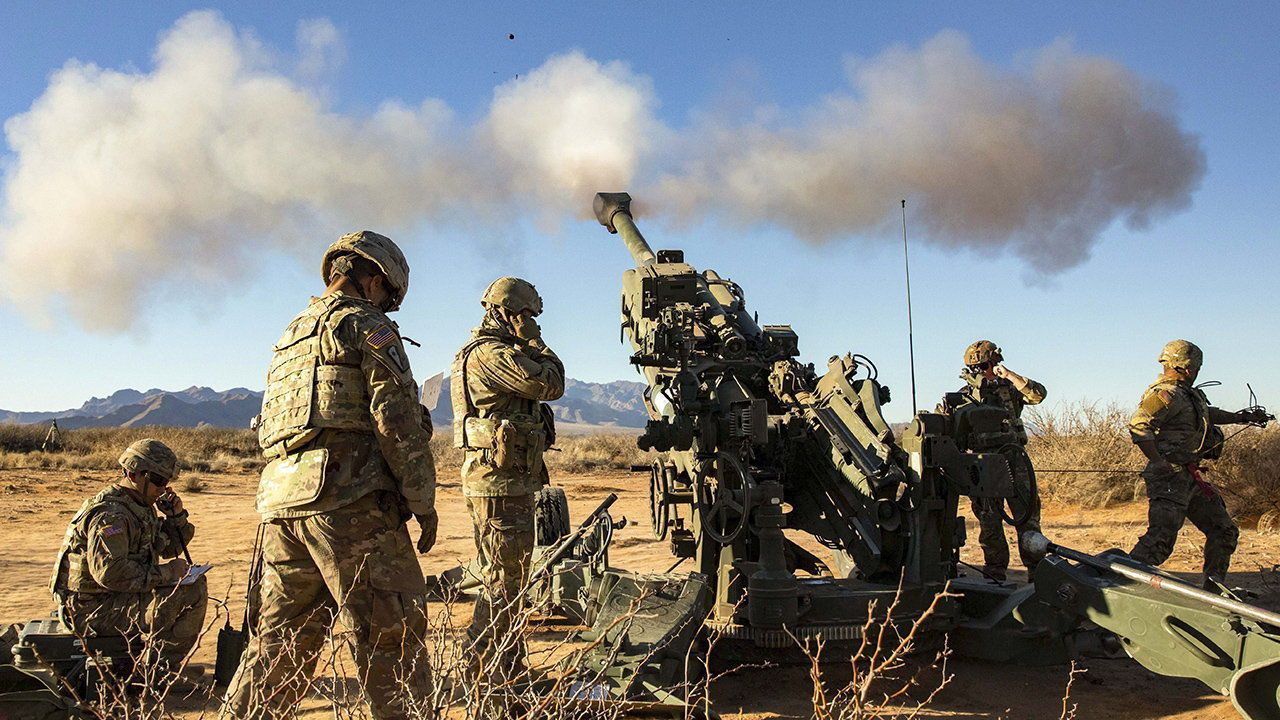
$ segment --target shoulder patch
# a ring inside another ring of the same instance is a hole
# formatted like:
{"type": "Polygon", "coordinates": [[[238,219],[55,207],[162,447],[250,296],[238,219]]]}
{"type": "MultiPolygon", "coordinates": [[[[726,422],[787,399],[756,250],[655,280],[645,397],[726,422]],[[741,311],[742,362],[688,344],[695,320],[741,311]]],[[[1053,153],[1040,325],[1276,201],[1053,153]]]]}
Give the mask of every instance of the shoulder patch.
{"type": "Polygon", "coordinates": [[[366,341],[368,345],[376,350],[380,350],[394,342],[398,338],[398,334],[388,324],[382,324],[367,336],[366,341]]]}
{"type": "Polygon", "coordinates": [[[1148,415],[1153,415],[1168,407],[1172,403],[1173,396],[1171,392],[1165,389],[1153,388],[1146,393],[1139,404],[1139,409],[1148,415]]]}
{"type": "Polygon", "coordinates": [[[102,537],[109,538],[119,534],[125,532],[125,527],[119,523],[113,524],[105,528],[101,531],[102,537]]]}

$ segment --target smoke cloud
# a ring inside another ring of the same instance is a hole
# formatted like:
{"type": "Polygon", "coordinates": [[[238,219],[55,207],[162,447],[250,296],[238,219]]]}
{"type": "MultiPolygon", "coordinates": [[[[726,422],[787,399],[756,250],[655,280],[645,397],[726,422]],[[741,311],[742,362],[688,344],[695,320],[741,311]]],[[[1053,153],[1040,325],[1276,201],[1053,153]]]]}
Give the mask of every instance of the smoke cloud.
{"type": "Polygon", "coordinates": [[[1137,227],[1186,206],[1205,168],[1197,139],[1181,130],[1167,98],[1112,61],[1079,56],[1062,44],[1049,47],[1021,74],[984,64],[958,34],[944,33],[916,50],[901,48],[848,65],[849,89],[792,114],[765,108],[750,122],[704,115],[689,128],[674,130],[656,119],[658,100],[650,82],[621,63],[601,63],[576,52],[553,56],[532,71],[496,87],[487,113],[472,123],[461,122],[443,99],[385,103],[369,115],[355,116],[333,110],[324,84],[346,55],[338,30],[324,20],[301,23],[293,56],[285,57],[208,11],[186,15],[159,40],[149,72],[123,72],[72,61],[57,72],[30,109],[3,124],[8,147],[0,224],[0,260],[8,270],[0,295],[33,317],[63,303],[83,327],[108,332],[130,328],[158,286],[216,286],[247,275],[247,254],[268,248],[314,261],[317,232],[327,239],[353,227],[372,227],[393,233],[421,222],[462,223],[527,210],[549,227],[586,214],[596,189],[634,188],[648,211],[681,221],[724,215],[744,224],[772,224],[814,241],[882,233],[899,197],[908,197],[928,242],[989,252],[1013,251],[1038,273],[1051,273],[1084,261],[1102,229],[1119,218],[1137,227]]]}
{"type": "Polygon", "coordinates": [[[745,224],[768,223],[817,242],[863,233],[880,234],[897,218],[896,199],[906,197],[928,243],[987,251],[1012,250],[1037,273],[1052,273],[1084,262],[1102,230],[1118,219],[1143,229],[1155,218],[1186,207],[1206,168],[1197,138],[1181,130],[1166,96],[1111,60],[1075,55],[1066,44],[1055,44],[1038,53],[1028,74],[1009,73],[981,61],[961,34],[946,31],[916,50],[896,48],[868,61],[848,61],[849,89],[795,115],[739,125],[709,118],[697,129],[695,144],[705,150],[659,181],[659,203],[682,218],[717,213],[745,224]]]}

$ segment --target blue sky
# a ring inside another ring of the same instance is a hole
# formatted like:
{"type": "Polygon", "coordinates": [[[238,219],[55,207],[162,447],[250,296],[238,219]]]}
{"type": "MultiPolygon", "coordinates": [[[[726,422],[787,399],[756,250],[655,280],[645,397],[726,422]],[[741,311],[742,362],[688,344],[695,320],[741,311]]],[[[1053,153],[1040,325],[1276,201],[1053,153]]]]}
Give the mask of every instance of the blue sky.
{"type": "MultiPolygon", "coordinates": [[[[651,85],[657,119],[671,128],[689,128],[710,108],[740,105],[802,111],[849,87],[843,66],[848,58],[875,58],[894,46],[917,48],[946,30],[958,31],[984,62],[1015,71],[1045,46],[1066,40],[1077,54],[1108,58],[1170,92],[1180,128],[1196,135],[1208,167],[1187,208],[1135,231],[1118,221],[1102,229],[1087,261],[1047,277],[1031,277],[1025,263],[1010,253],[947,249],[921,241],[912,247],[917,375],[922,407],[957,385],[960,353],[971,340],[988,336],[1004,347],[1009,366],[1047,384],[1051,402],[1098,400],[1132,404],[1157,370],[1154,358],[1165,340],[1186,336],[1205,348],[1205,377],[1225,383],[1209,396],[1226,407],[1244,403],[1246,380],[1267,400],[1280,393],[1276,218],[1280,216],[1280,43],[1280,10],[1272,4],[1088,3],[1014,6],[982,13],[973,5],[811,3],[803,6],[573,3],[497,6],[455,3],[373,8],[342,3],[253,3],[216,6],[225,21],[283,55],[293,52],[299,21],[326,17],[339,32],[346,59],[324,78],[323,95],[333,113],[366,117],[391,98],[412,106],[430,97],[444,101],[464,124],[485,115],[497,87],[573,49],[598,62],[620,61],[651,85]]],[[[318,256],[337,231],[294,249],[264,244],[228,283],[157,282],[158,289],[140,288],[139,321],[122,333],[87,332],[53,306],[43,322],[12,302],[0,305],[1,408],[15,410],[60,409],[123,387],[262,386],[270,344],[318,286],[318,256]]],[[[409,355],[420,378],[442,369],[479,316],[478,295],[495,276],[519,273],[537,284],[545,296],[544,334],[565,360],[571,376],[595,382],[634,377],[617,334],[618,277],[629,261],[619,242],[592,222],[569,219],[548,226],[526,207],[515,208],[506,223],[422,222],[398,234],[413,266],[413,287],[398,320],[403,333],[423,343],[409,355]]],[[[729,225],[714,217],[680,225],[637,218],[654,247],[683,247],[690,262],[738,280],[762,322],[794,324],[805,358],[823,364],[828,355],[852,350],[872,357],[896,396],[886,414],[899,421],[911,412],[900,250],[894,226],[815,245],[771,224],[729,225]]],[[[0,48],[0,118],[24,114],[44,92],[52,74],[72,59],[119,71],[149,73],[158,38],[198,4],[5,4],[0,9],[7,40],[0,48]]],[[[897,193],[868,186],[858,191],[896,210],[897,193]]],[[[4,148],[4,164],[13,168],[14,149],[4,148]]],[[[347,217],[348,229],[369,223],[347,217]]]]}

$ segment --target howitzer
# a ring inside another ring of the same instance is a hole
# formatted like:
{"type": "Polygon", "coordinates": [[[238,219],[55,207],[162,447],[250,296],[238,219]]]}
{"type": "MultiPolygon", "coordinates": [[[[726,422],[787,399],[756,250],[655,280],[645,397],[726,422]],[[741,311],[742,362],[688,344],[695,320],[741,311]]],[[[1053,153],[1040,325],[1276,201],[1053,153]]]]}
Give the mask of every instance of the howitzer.
{"type": "MultiPolygon", "coordinates": [[[[959,551],[966,539],[958,508],[960,498],[1017,498],[1030,464],[1020,446],[1008,452],[1009,418],[980,407],[960,414],[919,413],[898,438],[880,414],[890,397],[870,359],[856,353],[830,359],[823,374],[799,360],[798,335],[787,325],[758,325],[738,284],[710,270],[698,271],[676,250],[653,251],[633,221],[626,193],[598,193],[594,203],[595,216],[606,229],[621,236],[635,264],[622,277],[622,330],[632,349],[631,362],[646,379],[645,403],[650,419],[637,444],[664,454],[648,468],[654,536],[669,539],[674,556],[695,561],[689,584],[678,595],[690,601],[669,616],[671,631],[660,641],[665,656],[679,656],[677,644],[693,638],[679,629],[700,617],[725,640],[782,648],[808,636],[834,642],[858,638],[874,606],[895,608],[891,622],[916,620],[932,605],[928,628],[949,633],[959,654],[1040,665],[1085,654],[1126,652],[1158,673],[1199,678],[1218,691],[1230,694],[1246,718],[1276,717],[1276,689],[1280,682],[1280,639],[1261,609],[1232,605],[1136,581],[1124,569],[1167,577],[1127,559],[1103,560],[1054,545],[1030,584],[993,583],[959,574],[959,551]],[[803,532],[833,552],[829,564],[783,534],[786,528],[803,532]]],[[[625,669],[650,679],[642,684],[591,685],[581,696],[667,702],[654,691],[657,663],[642,661],[625,669]]],[[[670,599],[676,577],[667,575],[623,596],[638,601],[664,587],[670,599]]],[[[640,577],[615,571],[600,587],[620,587],[614,580],[640,577]]],[[[603,656],[629,645],[623,636],[602,650],[603,656]]]]}

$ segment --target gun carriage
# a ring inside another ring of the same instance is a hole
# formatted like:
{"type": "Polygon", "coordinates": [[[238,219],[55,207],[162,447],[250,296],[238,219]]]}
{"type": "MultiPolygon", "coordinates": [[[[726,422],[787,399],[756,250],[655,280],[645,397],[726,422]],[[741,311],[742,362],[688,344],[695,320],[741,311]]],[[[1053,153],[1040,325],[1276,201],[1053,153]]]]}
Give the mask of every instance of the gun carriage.
{"type": "MultiPolygon", "coordinates": [[[[1096,557],[1034,537],[1045,556],[1032,584],[998,583],[958,573],[966,529],[957,509],[962,497],[1008,499],[1025,492],[1035,477],[1023,450],[1009,440],[1017,431],[1010,416],[978,407],[947,414],[919,412],[905,431],[896,435],[880,411],[891,397],[871,359],[857,353],[831,357],[823,371],[800,361],[797,334],[787,325],[761,325],[748,309],[740,286],[712,270],[697,271],[678,250],[653,251],[634,222],[627,193],[598,193],[593,204],[597,220],[621,238],[634,264],[622,274],[621,332],[632,349],[631,362],[645,378],[648,421],[638,447],[660,453],[652,465],[638,469],[648,474],[654,537],[668,540],[673,555],[694,565],[687,574],[643,575],[595,566],[572,583],[580,616],[595,620],[588,639],[604,639],[591,679],[574,687],[581,698],[675,705],[682,699],[674,688],[689,670],[672,671],[672,658],[696,656],[697,626],[713,628],[722,639],[780,650],[807,636],[833,642],[858,639],[874,607],[893,609],[889,622],[914,622],[928,610],[927,630],[949,634],[956,653],[998,661],[1045,665],[1088,654],[1128,655],[1159,674],[1197,678],[1232,698],[1244,718],[1280,717],[1280,614],[1199,590],[1113,550],[1096,557]],[[642,630],[617,629],[622,606],[646,614],[642,630]],[[828,563],[805,546],[830,549],[828,563]],[[606,672],[604,657],[626,671],[606,672]],[[796,542],[798,532],[814,542],[796,542]]],[[[570,565],[551,577],[573,577],[570,565]]]]}

